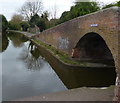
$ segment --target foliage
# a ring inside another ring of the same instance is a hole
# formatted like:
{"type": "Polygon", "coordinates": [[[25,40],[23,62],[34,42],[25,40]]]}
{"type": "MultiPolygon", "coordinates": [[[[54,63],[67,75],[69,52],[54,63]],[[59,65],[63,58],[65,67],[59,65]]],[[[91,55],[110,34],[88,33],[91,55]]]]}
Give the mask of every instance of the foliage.
{"type": "Polygon", "coordinates": [[[38,14],[35,14],[35,15],[31,17],[30,22],[29,20],[30,27],[35,27],[35,26],[39,20],[40,18],[38,14]]]}
{"type": "Polygon", "coordinates": [[[9,29],[12,30],[21,30],[21,28],[20,24],[12,21],[9,21],[9,29]]]}
{"type": "MultiPolygon", "coordinates": [[[[54,8],[52,12],[53,12],[52,18],[53,17],[51,20],[48,20],[48,18],[50,14],[46,11],[43,12],[43,5],[41,1],[42,0],[37,0],[37,2],[31,2],[33,1],[28,2],[24,2],[26,3],[22,6],[20,10],[22,15],[28,20],[28,22],[24,21],[23,22],[23,17],[20,15],[15,14],[12,19],[9,23],[9,28],[15,30],[21,30],[21,26],[22,28],[22,30],[27,31],[30,25],[30,28],[35,28],[33,27],[38,26],[41,32],[46,29],[51,28],[49,27],[53,27],[59,24],[72,19],[77,17],[92,13],[97,11],[101,8],[98,2],[94,1],[90,2],[90,0],[86,0],[86,2],[78,2],[81,0],[74,0],[76,1],[74,5],[72,7],[71,5],[70,11],[66,11],[62,13],[61,17],[58,19],[56,19],[57,8],[55,6],[54,8]]],[[[120,8],[120,1],[117,1],[119,2],[112,3],[104,6],[102,9],[108,8],[114,6],[119,6],[120,8]]]]}
{"type": "Polygon", "coordinates": [[[77,11],[76,12],[76,16],[80,16],[88,14],[96,11],[100,10],[99,4],[96,2],[76,2],[76,3],[75,7],[71,8],[71,12],[73,8],[73,11],[77,11]],[[74,9],[75,9],[76,10],[74,10],[74,9]]]}
{"type": "Polygon", "coordinates": [[[57,23],[62,23],[71,19],[73,18],[70,18],[70,11],[66,11],[64,12],[63,12],[60,18],[60,21],[57,23]]]}
{"type": "Polygon", "coordinates": [[[120,2],[119,0],[116,4],[116,6],[120,7],[120,2]]]}
{"type": "Polygon", "coordinates": [[[45,20],[42,18],[40,18],[38,22],[35,24],[39,27],[40,31],[41,32],[46,29],[46,27],[45,20]]]}
{"type": "Polygon", "coordinates": [[[23,20],[20,24],[22,28],[23,31],[27,31],[27,30],[30,26],[28,22],[24,21],[23,20]]]}
{"type": "Polygon", "coordinates": [[[61,17],[60,18],[59,24],[60,23],[61,23],[69,20],[75,18],[79,16],[82,16],[96,11],[100,10],[99,4],[96,2],[76,2],[74,6],[71,7],[70,11],[67,11],[63,12],[61,17]]]}
{"type": "Polygon", "coordinates": [[[0,41],[2,41],[2,44],[0,44],[0,52],[4,52],[7,48],[9,44],[9,41],[6,35],[6,33],[1,33],[4,35],[0,35],[0,41]]]}
{"type": "Polygon", "coordinates": [[[33,27],[38,26],[41,32],[47,28],[48,22],[48,12],[46,10],[41,16],[41,17],[37,14],[35,14],[35,15],[31,17],[30,22],[29,20],[30,27],[33,27]]]}
{"type": "Polygon", "coordinates": [[[53,27],[57,25],[59,21],[59,19],[52,19],[46,23],[46,29],[53,27]]]}
{"type": "Polygon", "coordinates": [[[34,2],[30,1],[26,1],[20,9],[19,12],[22,13],[20,14],[24,16],[24,20],[25,19],[29,22],[30,28],[35,28],[33,27],[37,26],[41,29],[39,30],[42,31],[46,29],[50,28],[50,26],[55,26],[57,24],[56,21],[57,20],[56,17],[57,13],[57,9],[56,4],[52,10],[51,14],[53,18],[52,17],[52,21],[49,21],[48,18],[50,15],[48,12],[49,11],[43,11],[43,4],[41,0],[37,0],[34,2]]]}
{"type": "Polygon", "coordinates": [[[9,20],[9,29],[14,30],[21,30],[21,25],[19,24],[23,21],[23,17],[21,15],[15,14],[14,14],[11,20],[10,22],[9,20]]]}
{"type": "Polygon", "coordinates": [[[49,20],[48,19],[48,15],[49,15],[47,11],[44,11],[46,12],[42,12],[44,13],[42,14],[40,19],[38,23],[37,24],[37,25],[39,28],[41,32],[46,29],[48,28],[49,20]]]}
{"type": "Polygon", "coordinates": [[[54,56],[62,62],[67,64],[72,65],[85,66],[90,66],[91,64],[86,62],[84,63],[77,61],[73,61],[75,60],[70,59],[69,55],[56,49],[56,48],[50,45],[44,43],[38,40],[34,39],[32,39],[32,43],[33,42],[38,45],[52,54],[54,54],[54,56]]]}
{"type": "MultiPolygon", "coordinates": [[[[2,19],[2,22],[1,21],[0,26],[2,24],[2,32],[5,32],[7,30],[8,26],[8,22],[5,16],[4,15],[0,15],[0,19],[2,19]]],[[[0,27],[0,31],[1,33],[1,29],[0,27]]]]}
{"type": "Polygon", "coordinates": [[[11,21],[15,22],[20,23],[23,21],[23,16],[19,14],[14,14],[12,17],[11,21]]]}
{"type": "Polygon", "coordinates": [[[110,7],[116,6],[120,7],[120,1],[119,1],[115,3],[111,3],[106,5],[101,9],[111,8],[110,7]]]}
{"type": "Polygon", "coordinates": [[[42,18],[47,21],[48,21],[48,18],[49,14],[46,10],[44,13],[43,11],[43,15],[42,13],[41,18],[42,18]]]}
{"type": "Polygon", "coordinates": [[[10,38],[8,39],[11,40],[14,47],[22,47],[24,43],[24,42],[28,41],[27,40],[25,36],[22,36],[24,35],[18,32],[10,31],[8,35],[6,36],[10,38]]]}
{"type": "Polygon", "coordinates": [[[41,32],[42,31],[51,27],[55,26],[60,23],[62,23],[66,21],[70,20],[79,16],[82,16],[96,11],[100,10],[100,8],[97,2],[76,2],[74,6],[71,7],[70,11],[67,11],[63,12],[60,18],[61,19],[55,19],[57,18],[49,20],[48,19],[49,13],[47,11],[43,12],[43,15],[42,13],[40,17],[38,14],[33,15],[30,20],[29,23],[31,27],[35,27],[36,24],[39,28],[41,32]]]}

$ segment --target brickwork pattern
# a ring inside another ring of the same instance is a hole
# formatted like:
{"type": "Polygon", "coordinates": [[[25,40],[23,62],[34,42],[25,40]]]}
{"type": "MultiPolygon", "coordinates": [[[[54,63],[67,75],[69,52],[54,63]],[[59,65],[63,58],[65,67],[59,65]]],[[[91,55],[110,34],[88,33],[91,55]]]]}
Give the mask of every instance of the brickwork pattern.
{"type": "MultiPolygon", "coordinates": [[[[107,9],[87,15],[80,17],[74,19],[61,24],[57,26],[43,32],[39,35],[35,36],[36,39],[40,39],[39,40],[51,45],[63,52],[65,52],[69,54],[71,56],[73,49],[81,38],[88,33],[93,32],[94,32],[100,35],[105,41],[113,56],[115,63],[117,73],[118,77],[118,82],[120,79],[120,49],[119,51],[120,45],[120,22],[118,22],[120,19],[120,8],[116,7],[112,7],[112,8],[107,9]]],[[[116,82],[116,84],[119,84],[118,88],[117,88],[115,93],[116,95],[116,101],[119,97],[120,100],[120,91],[119,86],[120,88],[120,83],[116,82]]]]}

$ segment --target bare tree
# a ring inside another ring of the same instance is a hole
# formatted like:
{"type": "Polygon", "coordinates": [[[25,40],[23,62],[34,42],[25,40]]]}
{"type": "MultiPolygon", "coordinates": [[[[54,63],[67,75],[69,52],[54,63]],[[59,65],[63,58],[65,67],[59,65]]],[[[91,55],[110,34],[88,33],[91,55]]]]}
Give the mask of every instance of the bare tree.
{"type": "Polygon", "coordinates": [[[31,17],[35,15],[36,14],[41,14],[43,9],[43,4],[41,0],[37,0],[31,1],[33,0],[27,0],[24,5],[19,9],[21,10],[19,10],[21,14],[25,17],[25,19],[29,21],[31,17]]]}
{"type": "Polygon", "coordinates": [[[21,23],[23,20],[23,16],[19,14],[14,14],[12,17],[11,21],[15,22],[16,23],[21,23]]]}
{"type": "Polygon", "coordinates": [[[58,9],[58,8],[56,4],[54,4],[54,6],[50,8],[49,12],[51,20],[52,19],[57,19],[58,9]]]}

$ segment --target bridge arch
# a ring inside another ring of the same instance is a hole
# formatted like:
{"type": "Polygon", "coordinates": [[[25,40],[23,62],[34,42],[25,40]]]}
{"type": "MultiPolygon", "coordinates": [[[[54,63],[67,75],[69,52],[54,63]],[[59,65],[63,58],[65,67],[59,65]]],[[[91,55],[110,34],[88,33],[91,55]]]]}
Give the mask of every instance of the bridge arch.
{"type": "Polygon", "coordinates": [[[109,60],[114,61],[114,58],[112,54],[110,49],[109,48],[109,47],[106,43],[102,36],[99,34],[95,32],[90,32],[88,33],[87,33],[82,37],[80,39],[77,43],[73,50],[72,55],[72,57],[77,59],[84,60],[109,60]]]}
{"type": "MultiPolygon", "coordinates": [[[[113,7],[108,9],[102,10],[98,12],[87,15],[68,21],[50,29],[43,32],[39,35],[36,35],[35,38],[45,43],[50,44],[57,49],[68,54],[70,56],[74,54],[76,46],[80,39],[81,41],[85,35],[86,36],[88,35],[86,34],[93,32],[101,36],[102,40],[106,42],[105,43],[108,49],[107,50],[111,52],[107,53],[113,56],[109,56],[114,60],[114,62],[116,69],[117,76],[116,83],[115,97],[116,101],[118,99],[120,100],[120,62],[120,31],[120,23],[118,23],[118,22],[120,18],[120,8],[118,7],[113,7]],[[61,47],[62,44],[63,46],[63,48],[59,48],[61,47]]],[[[96,57],[94,56],[93,56],[94,58],[96,57]]],[[[85,58],[88,59],[90,58],[85,58]]]]}

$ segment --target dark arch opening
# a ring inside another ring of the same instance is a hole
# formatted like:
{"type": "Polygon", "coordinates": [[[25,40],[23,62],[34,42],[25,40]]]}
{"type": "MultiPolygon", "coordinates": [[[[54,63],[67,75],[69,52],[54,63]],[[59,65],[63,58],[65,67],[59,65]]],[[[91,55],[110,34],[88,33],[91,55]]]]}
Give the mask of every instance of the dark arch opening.
{"type": "MultiPolygon", "coordinates": [[[[96,78],[98,83],[99,84],[94,84],[94,81],[97,81],[92,78],[90,81],[91,81],[89,85],[92,86],[106,86],[113,85],[115,84],[116,74],[115,69],[115,65],[112,53],[111,52],[103,38],[98,34],[93,32],[91,32],[87,34],[82,37],[78,42],[74,49],[73,48],[72,57],[75,59],[73,60],[78,60],[82,62],[88,62],[93,64],[91,65],[95,65],[95,66],[91,68],[95,70],[93,71],[95,74],[94,73],[94,78],[96,78]],[[100,64],[99,68],[96,69],[96,72],[95,72],[96,64],[98,65],[100,64]]],[[[91,72],[85,72],[87,73],[87,77],[89,76],[91,72]]],[[[89,70],[91,70],[90,68],[89,70]]],[[[91,78],[90,76],[89,78],[91,78]]]]}
{"type": "Polygon", "coordinates": [[[80,60],[104,60],[111,61],[112,65],[114,65],[114,62],[112,54],[110,50],[104,40],[99,34],[92,32],[91,32],[87,34],[81,38],[73,50],[72,57],[75,58],[76,58],[80,60]]]}

